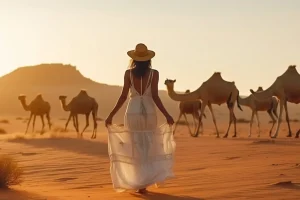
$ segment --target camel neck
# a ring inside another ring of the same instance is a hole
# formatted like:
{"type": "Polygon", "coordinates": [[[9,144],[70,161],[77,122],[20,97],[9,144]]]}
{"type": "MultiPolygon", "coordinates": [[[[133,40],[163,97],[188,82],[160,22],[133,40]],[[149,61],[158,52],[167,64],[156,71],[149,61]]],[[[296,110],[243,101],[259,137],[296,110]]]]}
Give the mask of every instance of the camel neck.
{"type": "Polygon", "coordinates": [[[68,103],[68,105],[66,104],[66,100],[61,100],[61,105],[64,111],[70,111],[70,107],[68,103]]]}
{"type": "Polygon", "coordinates": [[[29,111],[30,109],[31,108],[27,105],[26,100],[21,100],[21,103],[25,111],[29,111]]]}

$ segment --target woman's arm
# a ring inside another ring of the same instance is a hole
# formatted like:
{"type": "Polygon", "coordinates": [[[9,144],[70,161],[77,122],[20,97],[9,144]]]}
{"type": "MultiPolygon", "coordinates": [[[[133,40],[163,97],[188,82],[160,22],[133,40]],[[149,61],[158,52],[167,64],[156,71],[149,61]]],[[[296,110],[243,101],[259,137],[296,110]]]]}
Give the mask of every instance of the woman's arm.
{"type": "Polygon", "coordinates": [[[124,83],[123,87],[122,92],[115,106],[111,112],[109,116],[112,117],[117,113],[127,99],[128,94],[130,86],[130,71],[128,70],[127,69],[124,75],[124,83]]]}
{"type": "Polygon", "coordinates": [[[157,70],[153,70],[153,74],[152,83],[151,87],[152,97],[156,105],[165,117],[171,116],[169,114],[162,103],[160,98],[158,94],[158,88],[159,76],[159,72],[157,70]]]}

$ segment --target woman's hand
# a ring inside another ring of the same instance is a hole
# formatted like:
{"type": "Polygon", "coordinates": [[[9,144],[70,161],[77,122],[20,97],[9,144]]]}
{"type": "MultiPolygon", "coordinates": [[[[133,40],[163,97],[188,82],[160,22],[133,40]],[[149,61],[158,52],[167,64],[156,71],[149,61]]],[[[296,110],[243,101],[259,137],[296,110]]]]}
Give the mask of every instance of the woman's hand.
{"type": "Polygon", "coordinates": [[[106,118],[105,123],[106,128],[107,127],[112,124],[112,118],[114,118],[110,115],[106,118]]]}
{"type": "Polygon", "coordinates": [[[174,120],[173,120],[172,116],[168,115],[166,117],[167,122],[169,125],[173,125],[174,124],[174,120]]]}

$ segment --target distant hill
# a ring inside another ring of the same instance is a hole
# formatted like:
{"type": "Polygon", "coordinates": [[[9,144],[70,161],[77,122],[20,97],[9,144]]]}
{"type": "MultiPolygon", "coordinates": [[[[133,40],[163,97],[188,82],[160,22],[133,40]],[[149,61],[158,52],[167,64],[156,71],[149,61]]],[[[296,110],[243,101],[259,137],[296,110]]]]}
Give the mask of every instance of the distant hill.
{"type": "MultiPolygon", "coordinates": [[[[74,96],[77,95],[80,89],[86,89],[89,95],[95,97],[99,104],[98,116],[103,118],[106,117],[114,106],[121,92],[121,87],[99,83],[83,76],[76,68],[75,66],[57,63],[52,64],[44,64],[33,66],[20,67],[10,73],[0,77],[0,92],[1,96],[0,101],[0,115],[28,116],[30,114],[24,111],[20,103],[17,98],[19,94],[26,94],[28,103],[39,93],[43,94],[44,99],[50,102],[52,108],[50,113],[54,117],[62,117],[66,118],[68,114],[62,110],[58,97],[60,95],[68,95],[67,102],[74,96]]],[[[176,121],[179,114],[178,103],[170,99],[166,91],[159,91],[159,94],[168,111],[172,114],[176,121]]],[[[213,105],[214,110],[218,121],[228,121],[229,114],[225,104],[220,106],[213,105]]],[[[244,108],[244,113],[235,108],[237,118],[250,118],[250,113],[248,108],[244,108]]],[[[123,115],[126,109],[126,102],[115,119],[119,122],[123,122],[123,115]]],[[[205,123],[212,125],[211,115],[206,107],[206,111],[208,118],[205,123]]],[[[294,109],[298,105],[293,104],[289,106],[290,110],[294,109]]],[[[269,120],[267,114],[261,114],[262,118],[269,120]]],[[[295,118],[295,115],[300,115],[294,111],[291,115],[291,118],[295,118]]],[[[158,119],[162,121],[163,117],[160,113],[158,119]]]]}
{"type": "MultiPolygon", "coordinates": [[[[0,77],[0,92],[1,96],[0,105],[0,112],[4,115],[28,115],[29,113],[25,112],[21,106],[17,98],[19,94],[26,94],[29,103],[38,93],[42,94],[45,100],[49,101],[52,107],[51,114],[57,116],[66,116],[67,114],[61,108],[58,98],[59,95],[67,95],[69,101],[73,96],[77,95],[80,89],[86,89],[89,95],[95,97],[99,104],[99,117],[105,117],[115,104],[121,92],[121,86],[115,86],[99,83],[83,76],[76,68],[75,66],[56,63],[53,64],[42,64],[34,66],[29,66],[21,67],[4,76],[0,77]]],[[[165,103],[167,108],[174,110],[175,106],[177,109],[177,102],[172,101],[167,95],[166,91],[160,91],[161,98],[165,103]]],[[[125,112],[126,107],[125,104],[119,113],[125,112]]]]}

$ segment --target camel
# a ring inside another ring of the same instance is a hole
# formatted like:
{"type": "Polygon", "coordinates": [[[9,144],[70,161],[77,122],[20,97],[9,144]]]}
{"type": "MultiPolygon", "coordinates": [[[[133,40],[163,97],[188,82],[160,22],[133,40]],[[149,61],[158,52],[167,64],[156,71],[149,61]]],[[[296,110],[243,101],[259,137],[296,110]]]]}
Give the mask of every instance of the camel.
{"type": "MultiPolygon", "coordinates": [[[[179,109],[180,111],[178,119],[175,124],[174,131],[173,130],[173,135],[174,135],[179,121],[182,116],[183,115],[185,119],[187,125],[190,133],[192,136],[191,128],[190,130],[189,124],[187,120],[186,114],[191,114],[193,117],[195,128],[196,129],[196,119],[198,120],[200,115],[198,111],[201,110],[201,104],[202,104],[200,100],[195,100],[197,101],[183,101],[179,103],[179,109]]],[[[185,93],[190,93],[190,90],[186,90],[185,93]]],[[[200,125],[202,130],[203,132],[203,124],[200,125]]],[[[206,115],[204,114],[203,115],[206,119],[206,115]]]]}
{"type": "Polygon", "coordinates": [[[98,104],[95,99],[89,96],[85,90],[81,90],[77,96],[76,96],[71,100],[69,104],[66,104],[66,100],[67,96],[63,96],[63,95],[59,96],[59,100],[61,101],[62,108],[66,111],[70,111],[69,117],[65,125],[65,131],[71,118],[73,119],[73,123],[77,133],[79,136],[79,131],[78,114],[82,114],[86,116],[86,125],[80,134],[82,138],[83,133],[89,125],[89,117],[91,112],[92,112],[93,120],[94,123],[93,132],[91,139],[96,139],[97,123],[96,119],[97,121],[98,104]]]}
{"type": "MultiPolygon", "coordinates": [[[[270,98],[271,96],[275,96],[279,99],[280,105],[279,117],[277,119],[277,126],[274,135],[270,134],[271,138],[277,138],[282,119],[282,112],[284,107],[286,115],[286,119],[288,126],[289,132],[287,136],[288,137],[292,137],[287,106],[287,102],[298,104],[300,103],[300,74],[297,72],[296,65],[290,65],[288,68],[282,75],[278,76],[271,86],[265,90],[260,92],[254,92],[251,88],[250,91],[258,100],[262,100],[270,98]]],[[[296,138],[300,137],[299,136],[299,130],[296,135],[296,138]]]]}
{"type": "MultiPolygon", "coordinates": [[[[251,137],[252,131],[252,127],[254,115],[256,116],[258,129],[258,137],[260,137],[260,121],[258,115],[258,111],[267,111],[267,112],[271,118],[272,122],[273,123],[269,132],[269,134],[271,134],[274,126],[278,117],[277,113],[278,101],[279,101],[277,97],[273,96],[267,99],[265,99],[262,101],[257,100],[252,93],[248,97],[244,98],[239,97],[239,99],[240,105],[248,107],[252,110],[252,113],[250,123],[250,128],[248,137],[251,137]],[[274,118],[273,114],[275,115],[276,119],[274,118]]],[[[259,92],[263,91],[262,87],[259,87],[256,92],[259,92]]]]}
{"type": "Polygon", "coordinates": [[[239,108],[242,111],[238,100],[239,92],[235,85],[235,83],[226,81],[222,78],[220,72],[215,72],[207,81],[203,82],[201,86],[196,90],[192,92],[185,94],[179,94],[175,93],[174,88],[174,84],[177,79],[173,80],[165,79],[165,85],[167,86],[168,94],[170,98],[176,101],[187,101],[202,100],[201,112],[200,114],[198,127],[196,132],[194,136],[197,138],[204,111],[207,105],[211,113],[216,131],[217,137],[218,138],[220,137],[216,122],[216,119],[212,108],[212,104],[216,104],[220,105],[226,103],[229,110],[230,117],[229,121],[229,125],[224,138],[228,138],[228,133],[233,120],[234,124],[234,133],[233,137],[237,137],[236,126],[236,118],[234,112],[234,106],[236,101],[239,108]]]}
{"type": "Polygon", "coordinates": [[[28,132],[28,128],[32,118],[33,116],[33,121],[32,132],[34,132],[36,116],[40,116],[41,117],[42,125],[42,129],[41,134],[43,134],[43,131],[45,126],[44,119],[44,115],[46,115],[49,127],[49,131],[51,129],[50,114],[51,107],[49,103],[49,102],[43,100],[43,98],[41,94],[38,94],[34,100],[33,99],[29,105],[27,105],[26,100],[26,96],[24,95],[19,95],[18,99],[19,99],[25,111],[30,111],[30,115],[25,132],[25,134],[28,132]]]}

